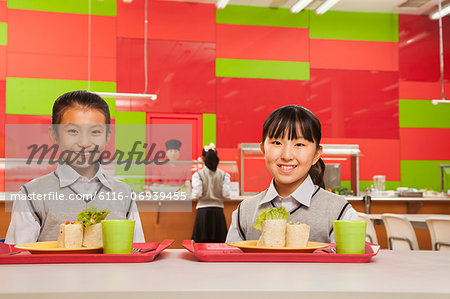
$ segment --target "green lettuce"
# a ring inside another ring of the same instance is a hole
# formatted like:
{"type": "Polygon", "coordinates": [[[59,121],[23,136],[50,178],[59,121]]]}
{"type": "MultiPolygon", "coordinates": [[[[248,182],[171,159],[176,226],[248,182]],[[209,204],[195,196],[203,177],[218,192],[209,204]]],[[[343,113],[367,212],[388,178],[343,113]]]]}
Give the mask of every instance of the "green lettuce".
{"type": "Polygon", "coordinates": [[[85,227],[99,223],[106,218],[106,217],[110,211],[109,209],[100,210],[95,207],[96,206],[92,206],[88,208],[79,213],[77,217],[78,221],[82,222],[85,227]]]}
{"type": "Polygon", "coordinates": [[[256,223],[253,225],[255,229],[261,230],[262,232],[262,223],[266,220],[273,220],[286,219],[290,215],[289,214],[284,207],[279,207],[281,208],[271,208],[261,211],[258,218],[256,218],[256,223]]]}

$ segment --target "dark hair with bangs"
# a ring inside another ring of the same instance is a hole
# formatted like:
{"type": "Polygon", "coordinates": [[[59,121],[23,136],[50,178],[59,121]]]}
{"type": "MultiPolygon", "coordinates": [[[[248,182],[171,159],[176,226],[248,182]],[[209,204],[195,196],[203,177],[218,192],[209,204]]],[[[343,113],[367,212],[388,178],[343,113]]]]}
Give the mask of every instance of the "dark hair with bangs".
{"type": "MultiPolygon", "coordinates": [[[[284,138],[286,133],[289,140],[298,139],[300,132],[304,139],[305,139],[316,144],[317,150],[320,146],[321,136],[321,125],[319,119],[309,110],[303,107],[296,105],[289,105],[277,109],[270,114],[265,121],[263,127],[262,140],[263,144],[266,138],[284,138]]],[[[322,159],[320,158],[317,163],[313,165],[309,171],[309,174],[315,184],[325,189],[323,178],[325,169],[325,165],[322,159]]]]}
{"type": "Polygon", "coordinates": [[[76,91],[68,92],[64,94],[57,98],[53,105],[52,112],[52,126],[60,124],[62,120],[63,115],[65,111],[70,108],[79,106],[84,109],[95,109],[103,113],[105,117],[105,122],[107,126],[107,132],[110,128],[111,119],[110,114],[109,107],[105,100],[98,95],[84,90],[78,90],[76,91]]]}

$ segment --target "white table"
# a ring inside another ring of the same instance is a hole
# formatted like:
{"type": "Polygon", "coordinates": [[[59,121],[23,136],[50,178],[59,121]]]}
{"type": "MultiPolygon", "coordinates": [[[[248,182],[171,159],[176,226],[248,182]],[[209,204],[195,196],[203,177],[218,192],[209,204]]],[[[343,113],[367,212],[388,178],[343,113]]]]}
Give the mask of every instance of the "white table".
{"type": "Polygon", "coordinates": [[[197,262],[193,255],[183,249],[165,250],[154,262],[135,264],[46,264],[24,265],[0,265],[0,298],[43,298],[47,299],[60,298],[132,299],[137,298],[206,298],[210,299],[251,298],[265,299],[284,298],[325,298],[329,299],[374,298],[434,298],[450,298],[450,254],[444,252],[422,251],[401,252],[395,251],[380,251],[372,263],[362,264],[302,263],[209,263],[197,262]]]}
{"type": "MultiPolygon", "coordinates": [[[[396,214],[398,215],[405,216],[411,223],[413,227],[420,228],[428,228],[426,223],[426,219],[431,218],[437,218],[446,219],[450,220],[450,215],[440,214],[396,214]]],[[[381,218],[382,214],[367,214],[367,215],[370,219],[374,221],[375,224],[383,224],[383,222],[381,218]]]]}

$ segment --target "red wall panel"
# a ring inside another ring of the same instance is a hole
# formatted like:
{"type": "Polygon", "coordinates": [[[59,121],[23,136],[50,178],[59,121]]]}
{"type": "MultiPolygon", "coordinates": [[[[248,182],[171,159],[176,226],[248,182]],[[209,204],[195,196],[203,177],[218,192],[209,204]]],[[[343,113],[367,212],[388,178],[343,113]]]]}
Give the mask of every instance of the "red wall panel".
{"type": "Polygon", "coordinates": [[[0,80],[6,80],[7,58],[7,47],[5,46],[0,46],[0,80]]]}
{"type": "MultiPolygon", "coordinates": [[[[399,99],[418,99],[422,100],[437,99],[441,98],[441,82],[418,82],[404,81],[399,83],[399,99]]],[[[450,83],[444,83],[444,91],[446,97],[449,98],[450,96],[450,83]]]]}
{"type": "Polygon", "coordinates": [[[125,3],[122,1],[117,1],[117,37],[144,38],[144,1],[142,0],[137,0],[130,3],[125,3]]]}
{"type": "MultiPolygon", "coordinates": [[[[5,156],[5,105],[6,87],[6,83],[4,80],[0,80],[0,158],[4,158],[5,156]]],[[[5,185],[4,183],[5,179],[5,174],[4,167],[0,168],[0,192],[3,192],[5,188],[4,189],[5,185]]]]}
{"type": "Polygon", "coordinates": [[[265,161],[262,155],[259,156],[245,155],[244,160],[244,192],[260,192],[268,188],[272,179],[272,176],[265,166],[265,161]]]}
{"type": "Polygon", "coordinates": [[[311,69],[311,94],[308,103],[308,108],[316,114],[322,123],[323,136],[338,138],[367,138],[398,139],[398,129],[398,72],[353,71],[335,70],[323,70],[311,69]]]}
{"type": "MultiPolygon", "coordinates": [[[[8,56],[8,76],[13,77],[40,78],[72,80],[88,80],[88,60],[86,56],[72,56],[52,55],[24,53],[10,52],[8,56]]],[[[91,75],[90,80],[95,81],[116,81],[116,59],[107,57],[91,57],[91,75]]]]}
{"type": "Polygon", "coordinates": [[[450,133],[450,129],[424,128],[400,128],[401,159],[406,160],[450,160],[450,153],[449,149],[450,133]]]}
{"type": "Polygon", "coordinates": [[[350,40],[337,40],[315,39],[311,39],[310,44],[311,68],[322,69],[362,70],[398,71],[398,44],[394,42],[356,41],[350,40]]]}
{"type": "Polygon", "coordinates": [[[227,78],[217,78],[217,146],[222,147],[237,147],[238,144],[244,142],[261,142],[262,128],[263,122],[272,111],[284,105],[292,104],[307,105],[309,92],[309,81],[281,80],[257,79],[227,78]]]}
{"type": "MultiPolygon", "coordinates": [[[[239,159],[239,152],[238,148],[216,148],[219,157],[221,162],[228,161],[236,161],[236,163],[239,159]]],[[[223,164],[219,164],[218,168],[219,168],[230,174],[231,178],[231,181],[239,181],[239,169],[237,165],[223,164]],[[233,169],[234,171],[234,178],[233,175],[233,169]]]]}
{"type": "Polygon", "coordinates": [[[7,22],[7,2],[5,1],[0,1],[0,22],[7,22]]]}
{"type": "MultiPolygon", "coordinates": [[[[55,54],[70,56],[88,56],[88,15],[49,12],[22,10],[10,9],[8,17],[8,52],[33,53],[39,53],[51,56],[55,54]]],[[[116,57],[116,24],[115,17],[101,16],[92,16],[91,41],[92,39],[91,54],[92,57],[116,57]]]]}
{"type": "MultiPolygon", "coordinates": [[[[439,29],[437,20],[432,20],[427,16],[407,15],[401,14],[399,17],[399,60],[400,80],[405,81],[429,81],[434,82],[440,80],[439,55],[439,37],[438,33],[439,29]]],[[[443,18],[443,29],[444,61],[450,61],[450,33],[450,22],[449,18],[443,18]]],[[[445,78],[450,79],[450,64],[445,65],[445,78]]]]}
{"type": "MultiPolygon", "coordinates": [[[[15,77],[44,78],[74,80],[85,80],[89,79],[88,70],[88,16],[84,15],[21,10],[10,9],[9,15],[8,72],[8,76],[15,77]]],[[[91,41],[91,80],[100,81],[116,81],[116,58],[115,17],[92,16],[91,41]]]]}
{"type": "MultiPolygon", "coordinates": [[[[5,153],[5,108],[6,88],[6,81],[2,80],[0,80],[0,158],[3,158],[5,153]]],[[[2,186],[3,185],[0,179],[0,186],[2,186]]]]}
{"type": "MultiPolygon", "coordinates": [[[[124,101],[118,102],[117,109],[122,110],[130,109],[134,111],[191,113],[215,113],[215,44],[209,43],[152,40],[148,40],[148,93],[157,93],[159,98],[155,101],[134,99],[130,102],[124,101]]],[[[118,43],[118,58],[117,65],[118,69],[117,90],[121,92],[143,92],[145,86],[144,69],[143,40],[119,38],[118,43]]]]}
{"type": "MultiPolygon", "coordinates": [[[[163,1],[149,1],[148,6],[148,17],[149,23],[148,32],[148,37],[154,39],[175,40],[196,41],[215,42],[215,4],[190,3],[163,1]]],[[[136,0],[130,3],[117,2],[118,36],[132,38],[144,38],[144,19],[145,8],[143,0],[136,0]]]]}
{"type": "MultiPolygon", "coordinates": [[[[360,180],[372,180],[374,175],[385,175],[387,180],[392,181],[400,181],[400,141],[392,139],[370,139],[360,138],[356,139],[350,138],[346,139],[342,138],[322,138],[322,144],[358,144],[362,155],[359,157],[360,180]]],[[[350,180],[350,161],[348,160],[341,163],[341,180],[350,180]]]]}
{"type": "Polygon", "coordinates": [[[267,60],[296,61],[306,62],[309,61],[309,30],[305,28],[271,27],[267,26],[252,26],[224,24],[216,24],[217,36],[216,40],[217,54],[217,58],[242,59],[267,60]]]}
{"type": "Polygon", "coordinates": [[[7,114],[5,120],[6,124],[46,124],[50,125],[51,123],[51,115],[23,115],[7,114]]]}
{"type": "Polygon", "coordinates": [[[48,128],[51,123],[51,115],[16,115],[6,114],[5,121],[6,125],[5,130],[6,145],[5,152],[7,158],[27,158],[32,150],[27,148],[34,143],[40,146],[44,144],[52,145],[51,141],[48,134],[48,128]]]}

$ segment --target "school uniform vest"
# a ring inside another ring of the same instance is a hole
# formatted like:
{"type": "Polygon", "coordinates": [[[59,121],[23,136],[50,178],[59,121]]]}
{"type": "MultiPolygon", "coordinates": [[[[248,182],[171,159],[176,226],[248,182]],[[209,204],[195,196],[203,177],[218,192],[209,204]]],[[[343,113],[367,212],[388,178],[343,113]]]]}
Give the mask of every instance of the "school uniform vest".
{"type": "MultiPolygon", "coordinates": [[[[310,225],[310,236],[308,240],[318,242],[329,242],[329,237],[333,229],[333,221],[339,219],[352,207],[343,197],[320,188],[313,194],[309,207],[301,205],[292,211],[288,211],[290,214],[287,221],[304,223],[310,225]]],[[[238,208],[238,230],[240,235],[243,240],[256,240],[260,238],[262,232],[252,227],[255,223],[256,219],[263,210],[274,207],[272,201],[264,204],[259,205],[268,190],[266,190],[253,197],[242,201],[238,208]]]]}
{"type": "Polygon", "coordinates": [[[21,191],[28,196],[29,200],[27,201],[30,206],[30,210],[41,227],[40,235],[38,241],[57,241],[60,224],[70,221],[77,221],[77,216],[79,212],[91,206],[95,206],[99,209],[104,209],[108,208],[110,212],[105,219],[126,219],[130,211],[132,203],[132,190],[127,184],[116,180],[106,175],[105,177],[112,187],[112,190],[103,185],[98,189],[95,197],[91,200],[75,199],[77,192],[69,186],[61,188],[59,178],[53,172],[49,174],[35,179],[27,183],[21,187],[21,191]],[[47,195],[47,200],[30,200],[33,194],[47,195]],[[50,194],[56,193],[65,200],[54,200],[50,198],[50,194]]]}
{"type": "Polygon", "coordinates": [[[223,202],[224,198],[222,194],[223,184],[224,178],[226,173],[220,169],[216,169],[216,171],[212,171],[206,167],[197,172],[202,182],[203,189],[202,196],[198,200],[197,208],[208,207],[223,207],[223,202]]]}

